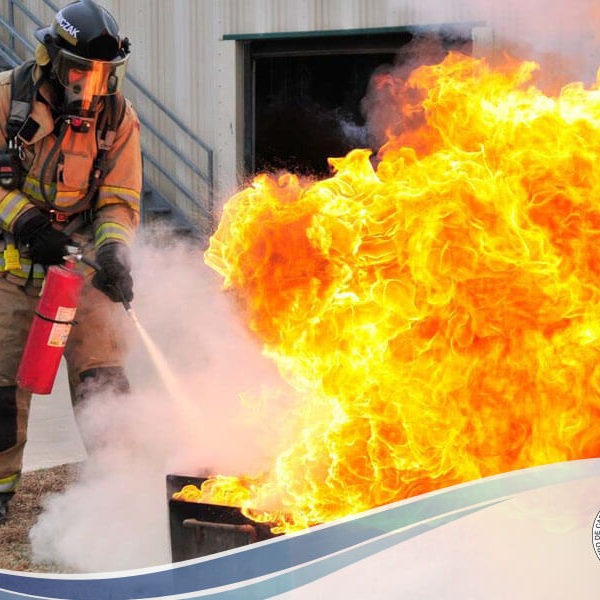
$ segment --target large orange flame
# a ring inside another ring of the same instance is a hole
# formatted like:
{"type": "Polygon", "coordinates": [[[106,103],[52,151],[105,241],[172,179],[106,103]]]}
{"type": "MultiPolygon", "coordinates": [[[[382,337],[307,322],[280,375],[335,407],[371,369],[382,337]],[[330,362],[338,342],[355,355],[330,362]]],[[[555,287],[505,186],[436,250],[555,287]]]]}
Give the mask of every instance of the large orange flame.
{"type": "Polygon", "coordinates": [[[261,175],[228,202],[204,259],[239,296],[250,326],[287,379],[308,398],[300,409],[301,431],[263,479],[214,478],[203,486],[203,499],[258,508],[278,505],[285,517],[274,512],[253,516],[278,523],[277,532],[296,529],[453,484],[525,467],[600,455],[600,90],[577,83],[564,87],[556,97],[544,94],[532,84],[535,63],[510,61],[494,69],[486,61],[452,53],[439,65],[418,67],[402,85],[382,76],[376,85],[389,87],[411,127],[388,139],[374,168],[370,150],[356,149],[343,158],[330,159],[335,175],[322,181],[303,181],[292,175],[261,175]]]}

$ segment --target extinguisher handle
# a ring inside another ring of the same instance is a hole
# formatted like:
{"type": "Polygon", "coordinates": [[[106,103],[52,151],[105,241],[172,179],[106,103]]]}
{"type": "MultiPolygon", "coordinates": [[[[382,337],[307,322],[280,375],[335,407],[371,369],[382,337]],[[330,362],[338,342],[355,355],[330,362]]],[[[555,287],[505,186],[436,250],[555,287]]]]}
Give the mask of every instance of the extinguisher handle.
{"type": "MultiPolygon", "coordinates": [[[[94,270],[99,271],[101,268],[99,264],[93,260],[83,256],[79,260],[85,264],[93,268],[94,270]]],[[[130,312],[132,307],[130,303],[126,300],[121,291],[121,295],[123,298],[122,303],[126,311],[130,312]]]]}
{"type": "MultiPolygon", "coordinates": [[[[73,245],[69,245],[67,248],[68,254],[65,258],[66,260],[70,259],[80,261],[94,269],[96,271],[101,271],[101,266],[97,262],[89,258],[84,256],[82,249],[78,246],[73,245]]],[[[126,311],[130,314],[132,314],[132,307],[129,301],[126,300],[122,292],[120,293],[123,298],[122,303],[126,311]]]]}
{"type": "Polygon", "coordinates": [[[82,248],[76,245],[66,245],[67,255],[64,257],[65,261],[73,260],[82,262],[97,271],[101,269],[98,263],[89,258],[84,256],[82,248]]]}

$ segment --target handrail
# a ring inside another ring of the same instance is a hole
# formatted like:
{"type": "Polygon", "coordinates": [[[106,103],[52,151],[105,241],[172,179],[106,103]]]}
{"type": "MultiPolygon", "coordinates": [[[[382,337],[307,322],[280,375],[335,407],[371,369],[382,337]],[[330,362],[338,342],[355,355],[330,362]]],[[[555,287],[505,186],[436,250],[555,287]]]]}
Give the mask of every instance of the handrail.
{"type": "MultiPolygon", "coordinates": [[[[164,175],[170,182],[188,197],[191,195],[191,191],[168,173],[169,172],[165,172],[164,175]]],[[[212,217],[207,210],[200,205],[197,204],[196,206],[202,215],[209,219],[212,217]]],[[[146,154],[145,157],[153,166],[158,168],[160,166],[158,162],[155,158],[150,155],[146,154]]]]}
{"type": "MultiPolygon", "coordinates": [[[[156,128],[146,119],[142,115],[138,115],[141,124],[149,131],[159,138],[165,146],[175,153],[179,153],[179,151],[168,139],[164,138],[156,128]]],[[[201,170],[185,156],[180,155],[180,159],[197,175],[207,182],[207,178],[201,170]]],[[[205,151],[212,153],[212,152],[209,148],[205,151]]]]}
{"type": "Polygon", "coordinates": [[[10,30],[12,39],[16,38],[28,48],[32,53],[34,50],[34,46],[23,36],[10,24],[6,20],[0,16],[0,23],[4,28],[10,30]]]}
{"type": "MultiPolygon", "coordinates": [[[[154,136],[164,148],[168,149],[174,156],[176,160],[187,168],[188,172],[199,178],[205,186],[205,207],[198,200],[199,195],[173,176],[173,169],[169,170],[164,166],[164,161],[154,156],[143,146],[144,165],[149,164],[159,173],[162,181],[168,181],[203,218],[207,220],[207,229],[212,231],[214,202],[213,195],[214,173],[213,162],[214,156],[211,148],[193,132],[134,76],[128,72],[126,80],[134,86],[140,94],[140,99],[149,102],[173,123],[184,134],[204,152],[206,169],[194,163],[185,155],[152,123],[142,113],[138,105],[136,110],[144,131],[154,136]]],[[[43,26],[43,22],[23,4],[22,0],[9,0],[9,22],[0,15],[0,27],[9,32],[10,40],[10,48],[0,46],[0,57],[13,67],[24,60],[14,49],[14,43],[17,39],[29,53],[34,54],[34,46],[16,29],[13,9],[17,9],[38,27],[43,26]]],[[[41,0],[49,9],[56,13],[60,9],[49,0],[41,0]]],[[[144,178],[149,181],[157,178],[144,167],[144,178]]],[[[166,199],[184,214],[188,213],[179,206],[180,202],[166,199]]],[[[193,221],[192,215],[187,216],[193,221]]],[[[172,134],[168,137],[173,138],[172,134]]]]}
{"type": "Polygon", "coordinates": [[[0,58],[3,58],[6,62],[11,68],[17,65],[20,61],[17,59],[12,51],[7,50],[0,45],[0,58]]]}
{"type": "MultiPolygon", "coordinates": [[[[173,112],[171,111],[144,86],[132,74],[127,74],[127,77],[134,86],[138,89],[156,106],[162,111],[176,124],[182,129],[186,130],[187,128],[173,112]]],[[[200,146],[208,152],[212,151],[211,150],[206,143],[190,131],[188,131],[190,138],[197,142],[200,146]]]]}
{"type": "MultiPolygon", "coordinates": [[[[12,6],[16,6],[24,14],[36,25],[40,27],[45,24],[19,0],[10,0],[12,6]]],[[[42,0],[55,13],[60,9],[48,0],[42,0]]]]}

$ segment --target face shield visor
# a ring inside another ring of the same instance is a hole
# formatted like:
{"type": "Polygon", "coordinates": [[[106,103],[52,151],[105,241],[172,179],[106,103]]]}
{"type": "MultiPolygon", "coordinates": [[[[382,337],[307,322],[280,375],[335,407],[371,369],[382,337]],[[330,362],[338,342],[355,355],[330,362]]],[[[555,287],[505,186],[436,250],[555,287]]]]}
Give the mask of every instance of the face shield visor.
{"type": "Polygon", "coordinates": [[[60,49],[53,61],[53,69],[58,80],[65,90],[65,110],[68,115],[86,118],[93,118],[99,98],[117,93],[121,88],[125,78],[128,55],[110,61],[94,60],[81,57],[64,49],[60,49]]]}

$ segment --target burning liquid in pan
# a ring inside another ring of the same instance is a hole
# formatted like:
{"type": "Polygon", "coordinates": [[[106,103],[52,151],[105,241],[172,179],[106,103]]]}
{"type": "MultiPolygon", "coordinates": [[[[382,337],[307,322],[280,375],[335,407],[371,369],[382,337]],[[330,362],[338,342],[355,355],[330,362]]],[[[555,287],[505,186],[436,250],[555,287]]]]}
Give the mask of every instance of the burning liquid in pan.
{"type": "Polygon", "coordinates": [[[368,150],[356,149],[343,158],[330,159],[335,175],[322,181],[303,181],[291,175],[258,175],[250,186],[230,199],[204,259],[238,298],[250,326],[289,382],[305,395],[305,402],[297,408],[298,432],[269,472],[254,479],[217,476],[203,485],[203,501],[253,507],[279,507],[286,518],[264,513],[262,519],[279,522],[279,531],[293,530],[450,485],[534,465],[598,456],[600,447],[600,90],[573,83],[551,98],[530,83],[535,64],[511,62],[495,70],[484,61],[451,53],[441,64],[419,68],[403,83],[383,75],[376,84],[397,102],[393,110],[412,126],[389,138],[373,164],[368,150]]]}

